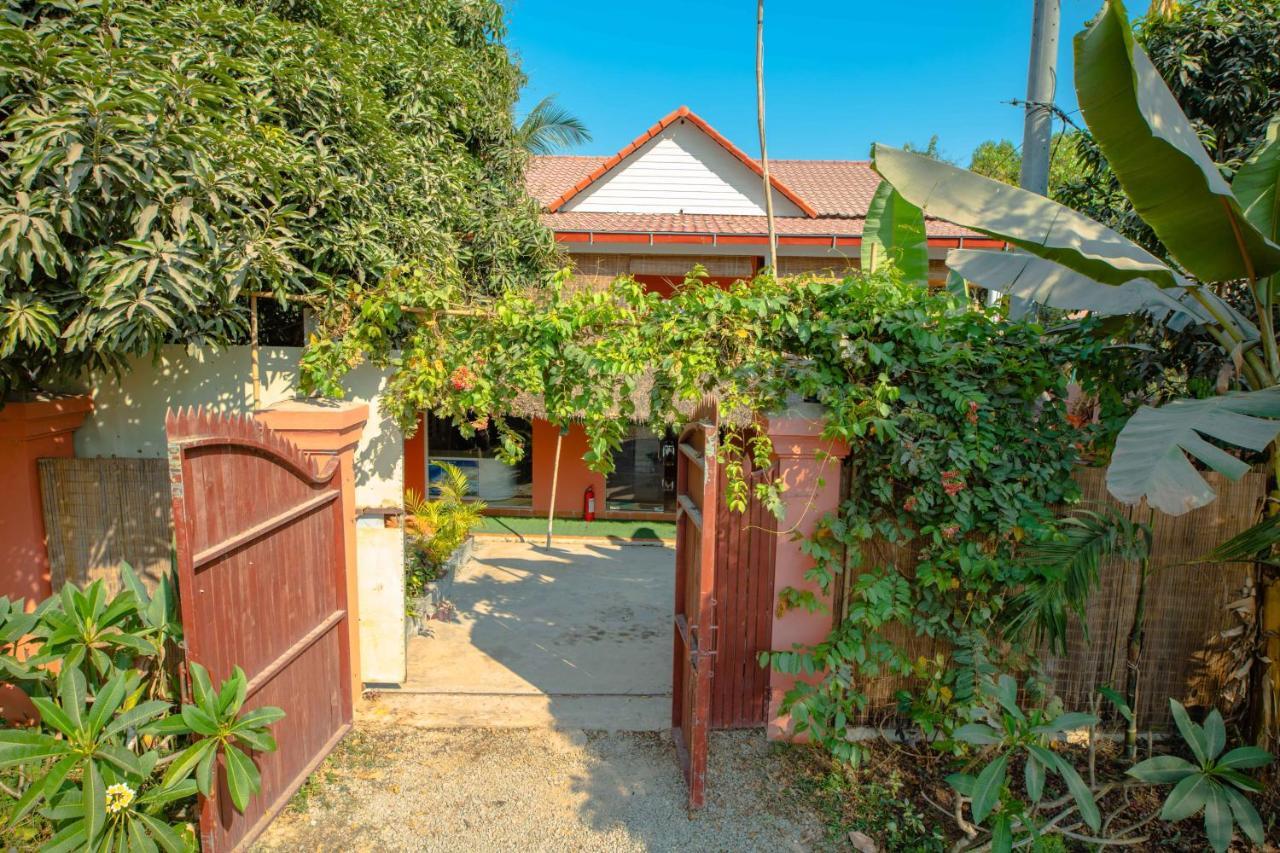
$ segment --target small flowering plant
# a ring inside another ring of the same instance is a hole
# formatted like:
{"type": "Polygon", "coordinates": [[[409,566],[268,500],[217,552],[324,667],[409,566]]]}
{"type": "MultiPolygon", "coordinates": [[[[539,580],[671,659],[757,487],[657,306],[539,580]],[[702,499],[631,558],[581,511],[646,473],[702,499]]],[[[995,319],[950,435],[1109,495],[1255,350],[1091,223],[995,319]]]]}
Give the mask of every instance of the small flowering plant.
{"type": "Polygon", "coordinates": [[[163,666],[163,656],[180,632],[171,583],[149,594],[127,566],[122,568],[125,591],[110,598],[99,580],[82,591],[71,585],[30,612],[22,603],[0,598],[0,665],[9,683],[27,694],[40,717],[34,726],[0,729],[0,835],[25,850],[189,851],[197,845],[191,826],[197,793],[212,794],[220,756],[232,804],[242,812],[261,783],[251,754],[275,750],[275,741],[266,728],[284,716],[280,709],[265,707],[244,712],[248,680],[238,668],[216,691],[204,667],[190,663],[192,704],[175,705],[178,686],[171,667],[163,666]]]}

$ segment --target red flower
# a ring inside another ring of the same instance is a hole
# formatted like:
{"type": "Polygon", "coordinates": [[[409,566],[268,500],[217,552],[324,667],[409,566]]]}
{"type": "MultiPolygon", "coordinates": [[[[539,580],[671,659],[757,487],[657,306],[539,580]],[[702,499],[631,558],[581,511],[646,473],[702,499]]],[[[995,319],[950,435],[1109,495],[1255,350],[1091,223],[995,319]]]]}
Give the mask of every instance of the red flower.
{"type": "Polygon", "coordinates": [[[948,496],[953,496],[966,488],[964,481],[944,481],[943,486],[944,490],[948,496]]]}
{"type": "Polygon", "coordinates": [[[475,380],[475,375],[467,366],[460,366],[454,370],[450,377],[450,384],[455,391],[468,391],[474,386],[475,380]]]}
{"type": "Polygon", "coordinates": [[[907,497],[903,503],[903,509],[908,512],[914,512],[917,507],[917,500],[916,496],[912,495],[907,497]]]}
{"type": "Polygon", "coordinates": [[[976,401],[969,401],[968,406],[968,414],[965,416],[969,423],[976,425],[978,421],[978,409],[979,407],[976,401]]]}

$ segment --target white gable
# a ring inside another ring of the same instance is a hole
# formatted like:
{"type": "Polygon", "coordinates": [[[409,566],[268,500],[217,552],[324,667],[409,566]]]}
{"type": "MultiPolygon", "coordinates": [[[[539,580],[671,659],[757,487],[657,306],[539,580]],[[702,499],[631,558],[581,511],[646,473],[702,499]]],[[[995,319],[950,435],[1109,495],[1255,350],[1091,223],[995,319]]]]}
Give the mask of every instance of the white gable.
{"type": "MultiPolygon", "coordinates": [[[[680,119],[649,140],[606,174],[569,200],[562,211],[607,212],[766,215],[762,178],[699,128],[686,120],[680,119]]],[[[779,216],[804,216],[794,203],[774,190],[774,213],[779,216]]]]}

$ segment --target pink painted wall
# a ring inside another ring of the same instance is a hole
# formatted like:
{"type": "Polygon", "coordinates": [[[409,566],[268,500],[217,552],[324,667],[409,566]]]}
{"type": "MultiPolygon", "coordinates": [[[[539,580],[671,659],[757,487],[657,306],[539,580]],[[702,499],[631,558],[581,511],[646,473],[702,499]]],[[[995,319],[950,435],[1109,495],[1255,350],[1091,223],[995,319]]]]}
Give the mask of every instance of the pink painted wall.
{"type": "MultiPolygon", "coordinates": [[[[821,406],[800,403],[766,421],[779,465],[778,477],[787,486],[781,496],[787,511],[778,526],[780,531],[793,531],[792,536],[782,532],[775,540],[775,596],[786,587],[811,590],[826,605],[825,609],[811,613],[806,610],[794,609],[779,613],[776,600],[773,610],[772,648],[779,651],[791,650],[795,645],[813,645],[825,639],[832,627],[831,596],[821,592],[817,584],[805,579],[803,574],[813,566],[813,560],[802,552],[799,538],[811,534],[822,517],[838,508],[840,497],[841,461],[850,451],[844,443],[822,439],[821,434],[824,423],[821,406]]],[[[768,738],[778,740],[793,740],[790,717],[779,713],[783,697],[796,684],[796,677],[773,671],[770,677],[770,705],[768,719],[768,738]]]]}

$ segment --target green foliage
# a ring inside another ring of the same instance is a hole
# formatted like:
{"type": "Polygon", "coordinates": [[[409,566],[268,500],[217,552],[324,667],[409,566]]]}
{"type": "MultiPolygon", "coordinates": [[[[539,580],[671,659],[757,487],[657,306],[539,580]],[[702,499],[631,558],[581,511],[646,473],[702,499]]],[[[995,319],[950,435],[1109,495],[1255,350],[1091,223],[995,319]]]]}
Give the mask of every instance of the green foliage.
{"type": "MultiPolygon", "coordinates": [[[[973,152],[968,169],[973,172],[1015,186],[1019,184],[1022,158],[1019,148],[1009,139],[983,141],[973,152]]],[[[1052,137],[1049,176],[1049,195],[1055,199],[1060,189],[1079,179],[1082,168],[1078,154],[1078,131],[1062,131],[1052,137]]]]}
{"type": "Polygon", "coordinates": [[[993,838],[992,849],[1006,853],[1019,835],[1039,836],[1041,820],[1037,814],[1044,796],[1046,779],[1050,774],[1060,777],[1082,819],[1094,831],[1101,826],[1101,814],[1092,792],[1068,759],[1050,749],[1050,741],[1071,731],[1096,725],[1096,718],[1086,714],[1061,711],[1060,702],[1025,710],[1019,705],[1017,683],[1010,675],[1001,675],[998,680],[984,687],[990,702],[979,719],[959,727],[953,734],[954,739],[982,749],[982,759],[988,762],[976,773],[955,773],[946,780],[960,795],[969,799],[974,822],[981,825],[990,819],[993,838]],[[1017,787],[1009,778],[1009,764],[1016,757],[1023,761],[1023,784],[1017,787]],[[1025,797],[1015,791],[1020,786],[1025,797]]]}
{"type": "Polygon", "coordinates": [[[884,265],[893,264],[905,280],[924,286],[928,284],[928,246],[924,217],[920,209],[906,201],[889,183],[882,181],[872,198],[866,215],[861,244],[861,269],[874,273],[884,265]]]}
{"type": "MultiPolygon", "coordinates": [[[[856,750],[843,731],[865,702],[861,679],[916,672],[915,656],[880,632],[891,623],[944,642],[956,651],[934,664],[933,710],[921,706],[922,716],[972,703],[987,656],[1025,659],[1026,646],[997,643],[1014,591],[1042,574],[1017,557],[1022,543],[1053,535],[1054,507],[1079,498],[1070,473],[1091,431],[1069,425],[1065,405],[1068,369],[1103,356],[1087,322],[1052,333],[1035,324],[1007,322],[995,312],[975,310],[945,293],[929,293],[885,270],[834,282],[800,278],[779,282],[768,276],[722,288],[705,284],[696,271],[666,299],[622,278],[603,291],[567,288],[558,282],[544,292],[512,291],[435,312],[400,355],[384,401],[406,423],[423,409],[450,420],[465,434],[493,423],[504,440],[503,455],[511,462],[526,450],[504,421],[522,395],[537,395],[551,423],[583,422],[589,443],[587,463],[606,472],[628,422],[642,412],[655,432],[680,421],[709,393],[717,397],[725,426],[717,452],[728,474],[727,503],[740,511],[750,498],[742,475],[745,458],[767,467],[772,449],[766,434],[746,428],[755,413],[779,410],[798,397],[822,405],[827,413],[826,437],[850,443],[855,486],[847,503],[802,545],[816,561],[807,578],[828,589],[850,556],[850,611],[830,639],[813,649],[779,651],[767,663],[787,672],[828,673],[817,685],[802,685],[786,704],[801,727],[842,758],[856,750]],[[915,569],[861,553],[874,539],[920,551],[915,569]]],[[[353,339],[384,343],[401,320],[390,301],[364,304],[353,339]]],[[[777,591],[783,608],[818,608],[813,591],[790,588],[777,591]]],[[[777,485],[759,484],[756,498],[780,508],[777,485]]],[[[441,309],[451,296],[442,290],[430,298],[441,309]]],[[[372,342],[376,357],[396,357],[372,342]]]]}
{"type": "Polygon", "coordinates": [[[1089,127],[1133,205],[1180,266],[1168,265],[1117,232],[1059,204],[917,155],[876,146],[875,167],[909,200],[933,214],[1001,238],[1037,257],[1031,264],[999,256],[984,263],[972,253],[958,253],[956,260],[965,278],[989,288],[1010,287],[1059,308],[1116,314],[1127,306],[1143,316],[1173,317],[1170,328],[1194,327],[1217,346],[1226,372],[1219,383],[1229,386],[1233,379],[1250,390],[1227,401],[1182,401],[1157,409],[1145,406],[1121,431],[1108,472],[1108,489],[1118,498],[1131,503],[1144,498],[1155,508],[1178,516],[1217,497],[1184,454],[1237,478],[1248,466],[1205,437],[1257,452],[1271,443],[1279,426],[1262,418],[1274,418],[1273,391],[1280,382],[1280,344],[1277,340],[1269,276],[1280,273],[1280,244],[1273,242],[1274,220],[1269,204],[1278,168],[1268,140],[1248,161],[1240,199],[1204,149],[1187,117],[1134,37],[1121,0],[1108,0],[1098,17],[1076,37],[1076,88],[1089,127]],[[1237,278],[1249,303],[1244,313],[1219,296],[1237,278]],[[1155,454],[1149,440],[1155,434],[1177,436],[1155,454]],[[1107,299],[1107,287],[1128,289],[1127,300],[1107,299]],[[1168,290],[1168,298],[1157,300],[1154,287],[1168,290]]]}
{"type": "Polygon", "coordinates": [[[1252,746],[1239,747],[1224,753],[1227,737],[1223,719],[1216,709],[1210,712],[1202,726],[1192,722],[1184,707],[1174,699],[1170,699],[1170,707],[1179,732],[1195,762],[1171,755],[1157,756],[1142,762],[1129,769],[1127,774],[1145,783],[1156,785],[1173,784],[1160,813],[1161,820],[1177,822],[1191,817],[1203,811],[1206,836],[1214,850],[1221,853],[1230,846],[1235,824],[1255,844],[1265,844],[1263,824],[1256,810],[1244,794],[1263,791],[1263,784],[1239,771],[1268,766],[1274,758],[1265,750],[1252,746]]]}
{"type": "Polygon", "coordinates": [[[0,24],[0,199],[0,395],[45,386],[88,365],[120,366],[125,355],[147,353],[163,342],[221,343],[243,338],[247,325],[246,290],[313,294],[316,308],[339,325],[345,309],[399,265],[415,265],[454,287],[490,290],[535,279],[550,265],[555,249],[523,187],[524,153],[510,114],[522,77],[503,47],[503,9],[492,0],[379,0],[369,3],[299,0],[266,6],[234,0],[124,0],[112,3],[70,0],[57,3],[9,3],[0,24]]]}
{"type": "Polygon", "coordinates": [[[41,719],[35,727],[0,729],[0,823],[6,836],[46,850],[186,851],[196,846],[190,829],[196,792],[211,793],[217,757],[222,757],[233,804],[242,811],[260,787],[259,774],[247,751],[270,752],[276,745],[266,727],[284,716],[277,708],[261,708],[241,714],[248,682],[238,667],[216,692],[202,666],[191,664],[193,704],[177,706],[178,684],[167,656],[181,639],[175,588],[166,578],[150,596],[127,564],[121,567],[125,590],[109,600],[101,579],[82,591],[71,584],[27,613],[22,602],[0,598],[0,670],[32,699],[41,719]]]}
{"type": "Polygon", "coordinates": [[[851,832],[861,832],[876,840],[884,849],[901,853],[944,853],[948,848],[945,837],[932,816],[924,813],[912,800],[912,787],[895,768],[888,773],[869,773],[853,776],[847,767],[836,766],[817,778],[803,778],[799,788],[823,813],[829,837],[842,850],[851,832]]]}
{"type": "Polygon", "coordinates": [[[439,495],[427,500],[408,489],[405,500],[411,531],[407,545],[406,594],[411,598],[421,595],[426,584],[439,578],[450,557],[483,522],[483,512],[486,506],[482,501],[465,499],[471,487],[466,473],[456,466],[446,463],[431,463],[443,469],[443,478],[431,486],[439,491],[439,495]]]}
{"type": "Polygon", "coordinates": [[[1121,0],[1109,0],[1098,18],[1075,38],[1075,81],[1082,112],[1095,139],[1138,214],[1152,229],[1173,258],[1188,272],[1204,282],[1252,278],[1256,270],[1265,273],[1280,270],[1280,247],[1270,241],[1245,219],[1239,203],[1148,56],[1136,43],[1121,0]]]}
{"type": "MultiPolygon", "coordinates": [[[[1152,13],[1136,23],[1135,35],[1216,162],[1233,172],[1262,142],[1268,120],[1280,110],[1280,42],[1274,36],[1280,26],[1280,7],[1271,0],[1190,0],[1173,4],[1171,14],[1152,13]]],[[[1080,178],[1064,186],[1058,200],[1105,223],[1160,254],[1163,250],[1151,231],[1136,214],[1090,133],[1081,134],[1078,142],[1083,169],[1080,178]]]]}
{"type": "Polygon", "coordinates": [[[1153,534],[1148,526],[1133,522],[1111,508],[1100,512],[1082,510],[1060,521],[1057,535],[1031,543],[1023,552],[1027,563],[1039,571],[1039,575],[1019,592],[1010,606],[1010,616],[1005,626],[1008,635],[1015,636],[1029,629],[1035,646],[1045,644],[1055,654],[1065,654],[1067,650],[1068,615],[1073,612],[1084,626],[1084,612],[1089,596],[1098,587],[1100,562],[1108,556],[1142,563],[1149,558],[1153,534]]]}

